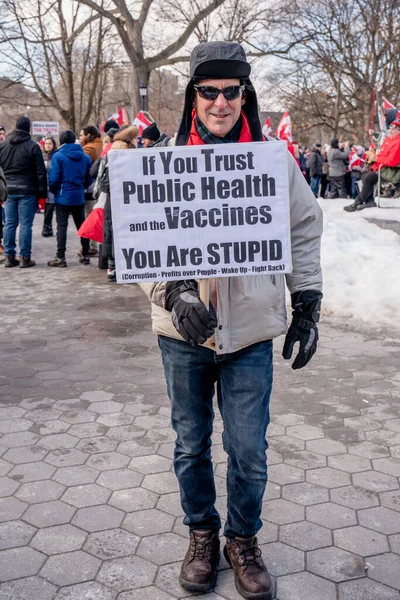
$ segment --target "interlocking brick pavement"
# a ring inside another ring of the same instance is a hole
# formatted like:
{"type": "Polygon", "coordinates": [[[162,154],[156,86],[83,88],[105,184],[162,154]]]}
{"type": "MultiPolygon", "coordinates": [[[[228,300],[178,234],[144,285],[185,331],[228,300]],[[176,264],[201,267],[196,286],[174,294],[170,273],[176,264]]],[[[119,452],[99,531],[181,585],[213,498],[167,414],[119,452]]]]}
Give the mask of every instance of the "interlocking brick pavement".
{"type": "MultiPolygon", "coordinates": [[[[2,312],[0,338],[0,600],[175,600],[193,596],[179,587],[177,577],[187,541],[172,463],[174,435],[169,424],[169,406],[156,338],[151,333],[148,301],[137,287],[107,284],[104,271],[77,263],[78,242],[70,228],[67,270],[50,269],[44,264],[54,253],[56,240],[39,237],[41,216],[36,216],[34,246],[37,268],[26,270],[0,268],[2,312]]],[[[370,340],[354,332],[322,323],[320,347],[308,368],[295,372],[279,357],[282,340],[275,342],[275,384],[271,406],[269,465],[270,478],[262,511],[264,526],[259,536],[265,558],[277,582],[278,600],[400,600],[400,346],[375,336],[370,340]]],[[[213,437],[219,511],[226,518],[226,457],[221,440],[222,424],[218,415],[213,437]]],[[[216,591],[203,597],[209,600],[239,600],[231,570],[222,558],[216,591]]]]}

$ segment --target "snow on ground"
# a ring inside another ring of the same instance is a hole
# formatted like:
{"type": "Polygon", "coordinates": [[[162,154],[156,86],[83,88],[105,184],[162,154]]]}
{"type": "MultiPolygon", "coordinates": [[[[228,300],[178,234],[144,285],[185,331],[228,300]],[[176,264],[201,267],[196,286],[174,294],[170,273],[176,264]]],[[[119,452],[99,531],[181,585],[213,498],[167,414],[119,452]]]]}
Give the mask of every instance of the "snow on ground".
{"type": "Polygon", "coordinates": [[[322,317],[328,317],[338,323],[368,332],[383,329],[388,337],[393,337],[398,343],[400,336],[400,235],[389,229],[382,229],[366,219],[375,219],[397,222],[400,229],[400,208],[372,208],[347,214],[342,208],[352,201],[339,199],[318,199],[324,214],[324,232],[322,240],[322,263],[324,282],[324,293],[322,317]]]}

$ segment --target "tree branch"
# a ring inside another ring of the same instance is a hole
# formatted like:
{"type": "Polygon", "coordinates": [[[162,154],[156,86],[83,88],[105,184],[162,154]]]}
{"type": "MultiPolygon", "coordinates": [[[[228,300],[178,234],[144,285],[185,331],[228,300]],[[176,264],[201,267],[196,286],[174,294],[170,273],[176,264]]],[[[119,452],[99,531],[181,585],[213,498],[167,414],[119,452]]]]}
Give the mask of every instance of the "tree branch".
{"type": "Polygon", "coordinates": [[[182,48],[182,47],[187,41],[195,28],[203,19],[209,15],[216,9],[223,4],[225,0],[213,0],[194,17],[186,27],[183,33],[179,36],[177,40],[169,45],[155,56],[145,59],[144,62],[150,71],[165,64],[165,60],[171,57],[176,52],[182,48]]]}

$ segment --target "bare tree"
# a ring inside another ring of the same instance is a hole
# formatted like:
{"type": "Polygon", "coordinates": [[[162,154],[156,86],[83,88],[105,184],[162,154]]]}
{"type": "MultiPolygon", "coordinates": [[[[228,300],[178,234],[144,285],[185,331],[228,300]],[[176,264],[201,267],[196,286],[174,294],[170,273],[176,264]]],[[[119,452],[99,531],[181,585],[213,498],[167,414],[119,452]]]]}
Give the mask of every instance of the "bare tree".
{"type": "Polygon", "coordinates": [[[301,42],[286,39],[279,30],[281,23],[280,0],[274,5],[263,0],[184,0],[139,0],[131,6],[124,0],[107,0],[107,5],[101,4],[99,0],[80,0],[91,9],[109,20],[115,27],[132,66],[132,93],[131,97],[133,112],[137,111],[140,105],[140,85],[149,85],[150,75],[154,70],[164,66],[175,66],[188,61],[190,44],[194,42],[222,39],[246,43],[250,58],[269,55],[286,56],[292,47],[301,42]],[[265,31],[269,34],[266,38],[265,31]]]}
{"type": "Polygon", "coordinates": [[[3,6],[7,17],[1,24],[1,35],[0,56],[11,75],[11,79],[33,89],[39,94],[41,106],[56,111],[69,128],[76,131],[96,114],[95,106],[98,101],[102,73],[108,66],[104,51],[104,40],[111,25],[96,12],[90,12],[78,2],[65,2],[65,0],[5,0],[3,6]]]}
{"type": "Polygon", "coordinates": [[[382,90],[383,94],[397,101],[400,95],[399,84],[400,23],[400,0],[310,0],[289,0],[291,7],[286,23],[294,41],[302,37],[307,42],[297,47],[290,57],[295,67],[291,73],[286,73],[281,85],[286,101],[297,99],[297,108],[301,100],[301,109],[306,112],[308,127],[325,127],[334,135],[355,133],[360,140],[367,140],[371,106],[371,100],[374,87],[382,90]]]}
{"type": "Polygon", "coordinates": [[[156,0],[143,0],[136,5],[136,10],[132,11],[125,0],[110,0],[107,10],[100,1],[92,0],[80,0],[91,9],[109,20],[115,27],[131,64],[132,72],[132,86],[131,97],[132,109],[135,114],[140,106],[140,85],[148,86],[151,72],[161,66],[172,65],[189,58],[186,53],[183,57],[175,54],[182,49],[198,25],[226,0],[199,0],[196,4],[196,10],[188,13],[185,18],[180,21],[175,18],[171,22],[167,3],[163,12],[160,2],[156,0]],[[152,55],[148,55],[148,50],[152,47],[154,51],[152,55]],[[168,36],[167,31],[171,32],[168,36]]]}

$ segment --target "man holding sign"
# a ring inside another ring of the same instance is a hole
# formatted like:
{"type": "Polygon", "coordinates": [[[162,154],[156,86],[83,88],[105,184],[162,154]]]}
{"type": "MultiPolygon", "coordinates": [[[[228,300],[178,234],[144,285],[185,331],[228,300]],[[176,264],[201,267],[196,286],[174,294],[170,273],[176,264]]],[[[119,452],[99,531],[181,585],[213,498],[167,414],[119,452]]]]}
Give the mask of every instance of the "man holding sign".
{"type": "MultiPolygon", "coordinates": [[[[272,339],[287,332],[284,278],[278,268],[257,268],[250,274],[209,279],[210,306],[201,300],[198,280],[188,277],[173,281],[140,284],[152,302],[153,329],[158,334],[172,411],[172,424],[177,435],[174,464],[179,483],[185,523],[190,527],[190,545],[182,565],[179,583],[187,589],[199,592],[209,592],[216,585],[219,544],[220,517],[215,507],[216,496],[211,455],[214,386],[217,382],[218,402],[224,425],[223,444],[228,455],[226,543],[223,554],[234,570],[237,589],[244,598],[255,600],[266,600],[273,597],[273,585],[259,548],[256,535],[262,524],[260,519],[263,497],[267,481],[266,440],[272,384],[272,339]]],[[[263,141],[258,112],[256,93],[249,78],[251,68],[242,47],[237,43],[212,42],[199,44],[192,52],[183,118],[176,139],[176,146],[203,146],[212,143],[208,156],[215,172],[223,168],[223,159],[217,162],[215,144],[231,143],[259,142],[263,141]]],[[[288,171],[284,170],[285,184],[289,191],[290,231],[292,272],[284,275],[292,297],[293,319],[286,336],[283,352],[284,359],[291,359],[294,343],[299,342],[299,350],[292,367],[298,369],[306,365],[316,351],[322,282],[320,264],[321,211],[294,159],[287,155],[288,171]]],[[[254,196],[276,195],[272,183],[253,176],[244,182],[254,196]]],[[[252,153],[248,152],[232,166],[250,173],[254,167],[252,153]]],[[[261,218],[264,210],[265,224],[270,206],[265,205],[246,213],[247,224],[261,218]]],[[[204,228],[216,215],[204,210],[196,224],[204,228]]],[[[251,248],[272,253],[273,248],[247,241],[247,257],[251,248]]],[[[228,192],[225,183],[221,189],[240,199],[240,185],[235,196],[233,182],[228,192]]],[[[270,151],[275,141],[261,145],[270,151]]],[[[231,223],[227,207],[227,231],[231,223]]],[[[224,220],[222,207],[218,219],[224,220]]],[[[228,160],[224,170],[231,169],[228,160]]]]}

